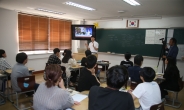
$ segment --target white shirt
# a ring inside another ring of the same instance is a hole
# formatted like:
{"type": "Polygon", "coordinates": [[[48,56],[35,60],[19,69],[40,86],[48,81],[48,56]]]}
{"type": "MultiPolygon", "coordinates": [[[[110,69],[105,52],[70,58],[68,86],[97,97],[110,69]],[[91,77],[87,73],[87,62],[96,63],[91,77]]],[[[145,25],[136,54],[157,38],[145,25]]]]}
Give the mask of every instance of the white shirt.
{"type": "Polygon", "coordinates": [[[71,74],[70,70],[71,72],[70,68],[73,66],[76,66],[77,63],[75,59],[71,58],[68,60],[68,63],[63,63],[62,61],[61,66],[64,66],[66,69],[66,75],[68,78],[72,75],[71,74]]]}
{"type": "Polygon", "coordinates": [[[161,103],[161,96],[160,89],[157,83],[155,82],[145,82],[140,84],[134,89],[135,90],[131,93],[139,99],[139,103],[140,103],[142,109],[145,110],[150,110],[150,107],[153,105],[161,103]]]}
{"type": "Polygon", "coordinates": [[[93,42],[90,42],[88,48],[90,48],[90,51],[93,52],[99,52],[93,48],[96,47],[94,48],[97,48],[99,47],[99,44],[95,41],[93,42]],[[94,47],[93,47],[93,43],[94,43],[94,47]]]}

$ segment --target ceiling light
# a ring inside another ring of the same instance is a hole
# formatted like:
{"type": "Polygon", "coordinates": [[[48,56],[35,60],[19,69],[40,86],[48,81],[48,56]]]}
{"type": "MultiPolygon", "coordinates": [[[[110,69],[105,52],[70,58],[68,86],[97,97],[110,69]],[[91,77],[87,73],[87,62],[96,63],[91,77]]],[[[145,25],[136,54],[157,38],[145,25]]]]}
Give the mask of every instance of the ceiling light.
{"type": "Polygon", "coordinates": [[[126,2],[131,5],[136,6],[141,4],[134,0],[123,0],[126,2]]]}
{"type": "Polygon", "coordinates": [[[46,12],[55,14],[59,14],[60,15],[65,14],[65,13],[54,11],[45,9],[39,8],[34,9],[36,10],[46,12]]]}
{"type": "Polygon", "coordinates": [[[95,9],[90,7],[79,4],[72,2],[68,2],[70,1],[64,3],[64,4],[72,6],[83,9],[91,11],[94,11],[95,9]]]}

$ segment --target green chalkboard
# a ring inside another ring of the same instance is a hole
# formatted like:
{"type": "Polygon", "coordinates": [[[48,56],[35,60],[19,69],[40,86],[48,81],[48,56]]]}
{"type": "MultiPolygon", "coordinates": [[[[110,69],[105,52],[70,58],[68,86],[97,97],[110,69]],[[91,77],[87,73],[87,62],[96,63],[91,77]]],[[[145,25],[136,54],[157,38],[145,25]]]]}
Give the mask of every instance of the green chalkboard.
{"type": "Polygon", "coordinates": [[[145,39],[146,29],[97,29],[96,32],[96,40],[99,44],[99,52],[108,52],[120,53],[125,54],[123,53],[129,52],[132,54],[140,54],[144,56],[160,57],[160,53],[162,46],[163,45],[151,44],[145,44],[145,39]]]}
{"type": "Polygon", "coordinates": [[[179,28],[181,29],[174,29],[174,32],[173,37],[177,39],[177,44],[184,44],[184,28],[179,28]]]}

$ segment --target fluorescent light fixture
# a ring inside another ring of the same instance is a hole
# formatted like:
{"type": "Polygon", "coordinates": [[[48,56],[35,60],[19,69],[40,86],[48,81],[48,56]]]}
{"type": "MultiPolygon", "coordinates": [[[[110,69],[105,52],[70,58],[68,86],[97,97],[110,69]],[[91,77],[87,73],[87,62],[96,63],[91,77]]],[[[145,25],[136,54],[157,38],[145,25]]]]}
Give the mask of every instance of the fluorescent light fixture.
{"type": "Polygon", "coordinates": [[[60,15],[65,14],[65,13],[54,11],[41,8],[36,8],[35,10],[46,12],[55,14],[59,14],[60,15]]]}
{"type": "Polygon", "coordinates": [[[91,11],[97,10],[96,9],[86,6],[72,2],[68,1],[69,2],[65,2],[64,4],[72,6],[83,9],[91,11]]]}
{"type": "Polygon", "coordinates": [[[141,4],[134,0],[123,0],[126,2],[131,5],[136,6],[141,4]]]}

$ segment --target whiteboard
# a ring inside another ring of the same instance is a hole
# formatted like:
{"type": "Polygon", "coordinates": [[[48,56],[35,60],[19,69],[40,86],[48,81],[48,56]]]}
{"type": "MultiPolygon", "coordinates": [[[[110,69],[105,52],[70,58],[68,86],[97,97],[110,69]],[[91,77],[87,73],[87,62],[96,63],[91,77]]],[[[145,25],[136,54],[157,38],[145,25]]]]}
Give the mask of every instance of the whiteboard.
{"type": "Polygon", "coordinates": [[[182,59],[182,56],[184,56],[184,45],[177,45],[179,50],[177,57],[177,59],[182,59]]]}

